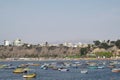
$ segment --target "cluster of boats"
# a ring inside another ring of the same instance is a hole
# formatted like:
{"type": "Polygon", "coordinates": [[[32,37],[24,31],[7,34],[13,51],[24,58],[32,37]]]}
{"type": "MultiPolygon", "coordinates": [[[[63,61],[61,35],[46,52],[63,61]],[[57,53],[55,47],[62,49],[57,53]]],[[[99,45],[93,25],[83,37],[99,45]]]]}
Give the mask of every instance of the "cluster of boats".
{"type": "Polygon", "coordinates": [[[13,73],[18,74],[23,74],[23,78],[35,78],[37,74],[35,72],[29,73],[33,70],[28,67],[31,66],[40,66],[40,64],[32,64],[34,63],[30,64],[29,63],[27,64],[23,64],[16,66],[11,65],[13,64],[5,64],[1,65],[3,64],[0,65],[0,69],[13,69],[13,73]]]}
{"type": "Polygon", "coordinates": [[[75,68],[80,70],[78,71],[83,74],[85,74],[89,73],[89,70],[94,69],[92,70],[97,69],[102,69],[107,68],[111,70],[111,72],[120,72],[120,62],[118,61],[107,61],[109,62],[103,61],[104,62],[100,61],[102,62],[89,61],[85,61],[81,63],[80,61],[73,62],[69,61],[53,61],[55,62],[41,63],[37,64],[39,63],[33,63],[21,64],[17,66],[13,66],[12,64],[0,64],[0,69],[13,69],[13,73],[16,73],[21,74],[22,72],[23,76],[21,77],[26,78],[35,78],[37,76],[37,72],[36,74],[35,70],[32,69],[28,66],[36,66],[40,69],[47,70],[55,70],[59,71],[64,72],[70,71],[71,68],[75,68]]]}
{"type": "Polygon", "coordinates": [[[65,71],[63,72],[67,71],[71,71],[69,70],[72,66],[72,68],[79,68],[80,72],[80,73],[84,73],[84,74],[88,73],[90,69],[103,69],[107,68],[111,70],[111,72],[120,72],[120,64],[119,66],[120,62],[116,61],[110,61],[106,62],[104,61],[99,63],[92,61],[94,62],[90,61],[87,61],[83,63],[80,63],[79,61],[77,62],[72,63],[68,62],[62,62],[56,63],[58,62],[54,63],[48,63],[50,64],[44,63],[45,64],[41,65],[41,69],[47,70],[48,69],[56,70],[61,71],[65,71]]]}

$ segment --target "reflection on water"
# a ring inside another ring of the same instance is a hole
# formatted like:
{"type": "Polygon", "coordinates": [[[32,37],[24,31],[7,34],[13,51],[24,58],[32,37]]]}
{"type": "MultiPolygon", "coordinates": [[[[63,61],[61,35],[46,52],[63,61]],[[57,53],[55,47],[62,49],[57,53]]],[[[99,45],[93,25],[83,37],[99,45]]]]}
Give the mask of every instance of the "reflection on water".
{"type": "Polygon", "coordinates": [[[86,61],[83,60],[79,61],[11,61],[5,62],[7,61],[0,62],[0,80],[120,80],[120,73],[114,73],[110,70],[113,69],[108,67],[108,66],[113,65],[117,68],[119,68],[120,66],[120,62],[118,61],[86,61]],[[16,67],[21,65],[22,64],[27,64],[27,68],[31,69],[31,70],[27,72],[30,73],[34,72],[38,75],[34,78],[23,78],[23,74],[26,74],[24,73],[17,74],[13,73],[13,71],[14,69],[9,67],[5,68],[4,66],[9,65],[7,64],[11,64],[11,65],[16,67]],[[81,73],[81,69],[84,69],[88,71],[87,74],[81,73]],[[36,64],[41,64],[39,65],[36,64]],[[28,64],[29,62],[29,66],[28,64]]]}

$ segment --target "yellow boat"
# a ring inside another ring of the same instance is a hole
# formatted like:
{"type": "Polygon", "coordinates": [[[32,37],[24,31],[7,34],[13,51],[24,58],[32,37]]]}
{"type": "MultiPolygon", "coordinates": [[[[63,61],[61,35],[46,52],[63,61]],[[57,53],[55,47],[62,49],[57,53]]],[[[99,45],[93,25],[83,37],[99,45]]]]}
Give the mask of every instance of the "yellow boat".
{"type": "Polygon", "coordinates": [[[23,73],[27,71],[22,68],[17,68],[12,72],[15,73],[23,73]]]}
{"type": "Polygon", "coordinates": [[[24,73],[23,78],[32,78],[36,77],[36,74],[34,73],[30,73],[32,74],[25,74],[24,73]]]}

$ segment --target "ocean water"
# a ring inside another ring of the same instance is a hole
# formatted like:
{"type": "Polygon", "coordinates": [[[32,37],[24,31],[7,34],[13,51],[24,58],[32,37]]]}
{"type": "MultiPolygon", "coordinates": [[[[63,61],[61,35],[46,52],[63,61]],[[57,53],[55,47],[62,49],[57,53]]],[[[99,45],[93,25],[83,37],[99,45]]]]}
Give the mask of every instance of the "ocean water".
{"type": "MultiPolygon", "coordinates": [[[[84,74],[80,73],[80,69],[79,65],[78,68],[70,67],[68,67],[69,71],[65,72],[63,72],[56,70],[49,69],[45,70],[40,68],[40,66],[30,66],[31,69],[34,69],[34,73],[35,71],[37,75],[35,78],[25,78],[21,77],[23,76],[23,72],[22,74],[17,74],[13,73],[13,70],[15,69],[0,69],[0,80],[120,80],[120,73],[114,73],[110,71],[112,70],[106,67],[103,69],[88,69],[88,74],[84,74]]],[[[62,62],[60,61],[1,61],[0,64],[13,64],[11,65],[16,66],[22,64],[32,63],[41,64],[41,65],[45,63],[62,62]]],[[[77,62],[75,61],[62,61],[64,62],[68,62],[72,63],[77,62]]],[[[76,61],[78,62],[83,63],[87,62],[83,60],[83,61],[76,61]]],[[[104,62],[102,61],[92,61],[95,62],[99,63],[100,62],[104,62]]],[[[110,61],[103,61],[107,63],[110,61]]],[[[118,68],[120,64],[117,64],[118,68]]],[[[107,66],[107,65],[108,64],[104,65],[107,66]]]]}

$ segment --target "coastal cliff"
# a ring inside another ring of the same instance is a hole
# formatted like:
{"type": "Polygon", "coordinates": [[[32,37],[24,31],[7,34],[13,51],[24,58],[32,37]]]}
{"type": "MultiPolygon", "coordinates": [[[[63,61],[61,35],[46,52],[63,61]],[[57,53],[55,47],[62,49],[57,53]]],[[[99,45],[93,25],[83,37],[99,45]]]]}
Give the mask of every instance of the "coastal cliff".
{"type": "Polygon", "coordinates": [[[61,47],[51,46],[49,47],[45,46],[41,47],[37,46],[33,46],[29,47],[23,46],[15,47],[17,46],[4,46],[0,47],[0,58],[18,58],[23,57],[30,58],[34,57],[32,58],[43,57],[49,58],[47,57],[54,57],[52,58],[57,57],[61,57],[62,58],[68,56],[75,56],[80,54],[80,48],[76,47],[77,48],[73,47],[64,47],[66,46],[61,47]]]}
{"type": "Polygon", "coordinates": [[[115,57],[120,57],[120,40],[115,41],[111,41],[107,40],[109,41],[104,42],[106,41],[102,42],[98,41],[94,41],[94,44],[88,44],[88,46],[84,47],[78,47],[80,46],[75,47],[71,47],[65,46],[61,44],[58,46],[49,46],[47,43],[45,46],[37,45],[31,45],[25,44],[21,46],[15,46],[9,45],[11,46],[5,46],[1,45],[0,48],[0,59],[11,58],[42,58],[40,57],[45,58],[73,58],[88,57],[92,57],[99,58],[97,57],[104,58],[102,57],[106,58],[115,57]]]}

